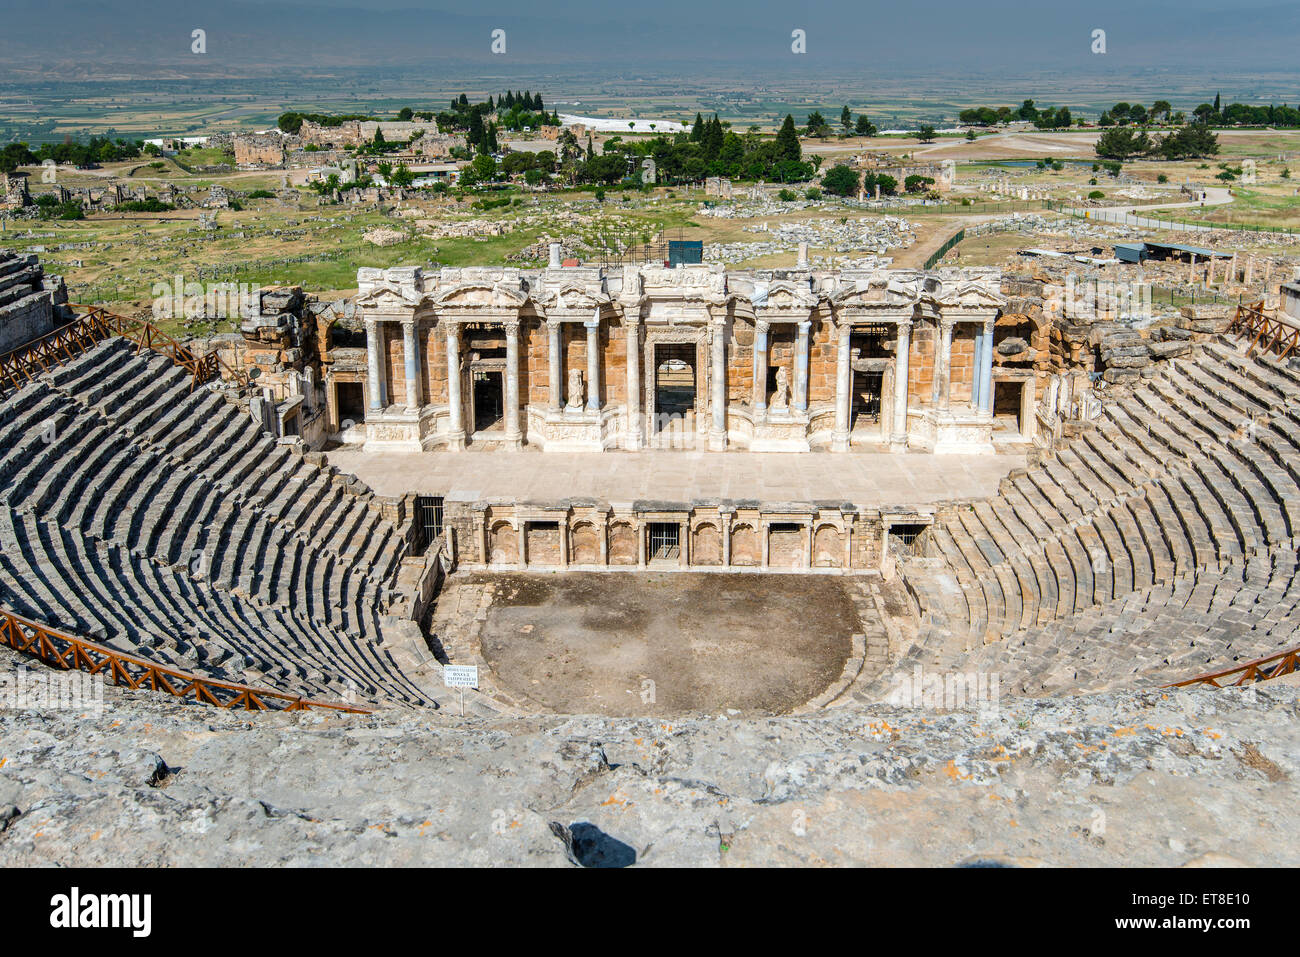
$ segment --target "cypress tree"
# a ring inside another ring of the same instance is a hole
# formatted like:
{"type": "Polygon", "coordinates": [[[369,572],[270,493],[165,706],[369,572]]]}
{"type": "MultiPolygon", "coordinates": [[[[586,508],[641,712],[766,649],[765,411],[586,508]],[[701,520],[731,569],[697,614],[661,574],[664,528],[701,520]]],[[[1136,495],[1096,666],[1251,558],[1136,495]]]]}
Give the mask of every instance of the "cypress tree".
{"type": "Polygon", "coordinates": [[[794,120],[792,115],[788,114],[776,139],[776,156],[778,160],[792,160],[798,162],[802,157],[802,150],[799,142],[794,120]]]}

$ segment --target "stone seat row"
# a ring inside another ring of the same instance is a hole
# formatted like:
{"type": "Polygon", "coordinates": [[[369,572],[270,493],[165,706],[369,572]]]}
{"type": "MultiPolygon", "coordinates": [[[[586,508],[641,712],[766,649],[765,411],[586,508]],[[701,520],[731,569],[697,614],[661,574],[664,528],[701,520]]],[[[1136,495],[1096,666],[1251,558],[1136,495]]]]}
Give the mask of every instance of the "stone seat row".
{"type": "Polygon", "coordinates": [[[357,636],[380,614],[383,588],[327,550],[312,546],[311,535],[329,509],[341,510],[342,489],[316,474],[310,483],[304,473],[291,503],[277,513],[225,495],[182,467],[173,466],[151,451],[142,453],[93,417],[80,414],[67,398],[53,392],[29,411],[53,424],[53,429],[22,429],[27,418],[20,416],[0,433],[0,500],[12,508],[26,509],[99,539],[116,542],[172,565],[190,566],[222,587],[256,593],[264,601],[290,607],[357,636]]]}
{"type": "MultiPolygon", "coordinates": [[[[248,417],[221,393],[203,389],[191,393],[189,374],[155,352],[137,352],[129,342],[111,339],[74,361],[51,372],[47,380],[53,388],[101,416],[109,427],[138,447],[155,450],[168,461],[190,471],[237,498],[271,509],[281,518],[293,508],[292,495],[286,496],[286,481],[311,479],[306,488],[331,482],[330,471],[303,463],[296,473],[288,466],[299,457],[257,429],[248,417]]],[[[395,583],[404,546],[391,524],[367,506],[370,498],[346,493],[348,508],[320,512],[321,528],[304,528],[305,534],[327,542],[331,548],[363,565],[372,577],[390,586],[395,583]]]]}
{"type": "Polygon", "coordinates": [[[922,635],[915,652],[926,660],[954,659],[980,646],[1064,620],[1180,577],[1241,561],[1245,556],[1292,548],[1300,526],[1300,379],[1284,367],[1245,359],[1217,345],[1198,359],[1165,363],[1153,382],[1106,404],[1100,421],[1043,465],[1007,480],[995,498],[963,507],[931,529],[937,562],[923,562],[908,570],[909,585],[925,618],[944,623],[922,635]]]}
{"type": "Polygon", "coordinates": [[[279,690],[307,696],[337,698],[352,692],[364,698],[427,704],[425,698],[377,643],[349,641],[317,623],[280,609],[265,608],[112,543],[99,542],[25,514],[0,506],[0,599],[17,613],[165,665],[222,680],[272,686],[279,690]]]}

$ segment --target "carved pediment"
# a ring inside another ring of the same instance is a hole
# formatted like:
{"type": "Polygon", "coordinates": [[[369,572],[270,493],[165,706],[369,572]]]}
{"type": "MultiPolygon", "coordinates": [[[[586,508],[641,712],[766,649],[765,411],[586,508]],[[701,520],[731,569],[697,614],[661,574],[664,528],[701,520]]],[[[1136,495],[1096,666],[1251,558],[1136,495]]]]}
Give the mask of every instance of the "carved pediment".
{"type": "Polygon", "coordinates": [[[503,282],[493,283],[478,281],[457,284],[439,292],[433,298],[434,303],[440,310],[455,311],[465,310],[470,311],[517,311],[528,302],[529,295],[517,286],[503,282]]]}
{"type": "Polygon", "coordinates": [[[756,313],[767,315],[772,313],[797,314],[804,318],[819,305],[819,297],[805,285],[782,280],[773,282],[765,288],[759,287],[755,289],[753,303],[756,313]]]}
{"type": "Polygon", "coordinates": [[[407,311],[424,301],[424,296],[409,288],[405,288],[386,282],[380,282],[354,299],[355,306],[371,311],[380,312],[407,311]]]}
{"type": "Polygon", "coordinates": [[[945,308],[959,308],[963,310],[995,310],[1005,305],[1006,297],[986,282],[968,280],[963,282],[947,283],[932,297],[936,303],[945,308]]]}
{"type": "Polygon", "coordinates": [[[595,309],[604,307],[611,302],[610,296],[602,291],[593,290],[589,285],[576,282],[567,282],[548,292],[541,298],[540,303],[548,313],[556,313],[591,314],[595,309]]]}

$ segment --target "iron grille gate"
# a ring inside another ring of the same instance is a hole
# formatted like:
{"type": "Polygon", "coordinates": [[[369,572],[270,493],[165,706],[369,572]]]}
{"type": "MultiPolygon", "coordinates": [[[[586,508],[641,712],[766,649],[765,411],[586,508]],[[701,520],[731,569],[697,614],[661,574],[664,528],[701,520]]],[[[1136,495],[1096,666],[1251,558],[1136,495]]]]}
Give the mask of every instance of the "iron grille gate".
{"type": "Polygon", "coordinates": [[[422,554],[443,533],[443,514],[444,496],[417,496],[415,503],[415,521],[418,539],[418,554],[422,554]]]}
{"type": "Polygon", "coordinates": [[[928,526],[924,524],[892,524],[889,530],[889,539],[890,549],[893,554],[900,557],[924,557],[926,553],[926,543],[928,526]]]}
{"type": "Polygon", "coordinates": [[[651,560],[677,560],[680,553],[680,526],[675,523],[649,523],[649,548],[651,560]]]}

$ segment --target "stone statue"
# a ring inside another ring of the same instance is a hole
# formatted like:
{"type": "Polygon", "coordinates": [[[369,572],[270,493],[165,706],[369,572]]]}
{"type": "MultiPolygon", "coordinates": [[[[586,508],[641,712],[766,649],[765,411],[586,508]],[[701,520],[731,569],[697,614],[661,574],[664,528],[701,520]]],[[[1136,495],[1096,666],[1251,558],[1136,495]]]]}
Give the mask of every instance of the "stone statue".
{"type": "Polygon", "coordinates": [[[584,376],[581,369],[571,369],[568,376],[568,389],[566,410],[573,411],[580,411],[584,403],[584,376]]]}
{"type": "Polygon", "coordinates": [[[786,367],[779,366],[776,373],[776,389],[771,404],[772,412],[788,412],[789,398],[789,377],[786,367]]]}

